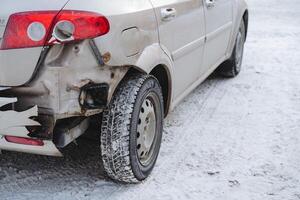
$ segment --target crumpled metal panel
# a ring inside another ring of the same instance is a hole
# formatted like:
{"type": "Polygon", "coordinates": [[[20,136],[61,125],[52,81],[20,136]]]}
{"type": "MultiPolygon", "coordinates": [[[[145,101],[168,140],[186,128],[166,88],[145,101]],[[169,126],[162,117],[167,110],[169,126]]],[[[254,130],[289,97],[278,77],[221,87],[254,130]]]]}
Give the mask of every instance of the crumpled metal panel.
{"type": "MultiPolygon", "coordinates": [[[[28,110],[22,112],[12,111],[14,110],[4,111],[0,111],[0,135],[6,135],[22,137],[29,137],[28,134],[29,133],[25,126],[38,126],[41,124],[29,118],[31,117],[38,116],[38,108],[39,107],[35,106],[34,107],[28,110]]],[[[17,102],[17,98],[0,98],[0,107],[12,103],[17,102]]]]}
{"type": "MultiPolygon", "coordinates": [[[[62,156],[61,152],[57,149],[53,142],[49,140],[43,140],[44,144],[43,146],[34,146],[28,145],[18,144],[7,142],[4,136],[6,135],[19,137],[30,138],[28,135],[29,133],[25,126],[40,126],[40,124],[33,120],[29,118],[33,117],[38,116],[38,108],[39,107],[35,106],[31,108],[22,112],[12,111],[14,110],[4,111],[0,111],[0,149],[5,150],[23,152],[37,154],[53,156],[62,156]]],[[[8,104],[17,102],[17,98],[0,98],[0,107],[8,104]]]]}

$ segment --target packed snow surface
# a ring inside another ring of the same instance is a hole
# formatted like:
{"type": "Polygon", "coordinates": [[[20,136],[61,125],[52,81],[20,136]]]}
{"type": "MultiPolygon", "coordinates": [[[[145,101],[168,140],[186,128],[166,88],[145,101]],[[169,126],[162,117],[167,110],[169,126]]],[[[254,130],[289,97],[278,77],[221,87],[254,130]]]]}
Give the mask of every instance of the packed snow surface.
{"type": "Polygon", "coordinates": [[[300,5],[299,0],[249,0],[250,14],[249,32],[246,47],[242,74],[234,79],[224,79],[216,77],[211,77],[201,85],[180,104],[169,116],[165,122],[164,137],[160,155],[155,169],[149,179],[140,185],[120,185],[104,178],[100,159],[98,142],[86,138],[78,141],[79,146],[71,145],[66,151],[65,158],[55,158],[9,152],[4,152],[0,157],[0,199],[58,199],[71,200],[75,199],[146,200],[181,200],[185,199],[204,200],[232,200],[237,199],[248,200],[295,200],[300,199],[300,5]]]}

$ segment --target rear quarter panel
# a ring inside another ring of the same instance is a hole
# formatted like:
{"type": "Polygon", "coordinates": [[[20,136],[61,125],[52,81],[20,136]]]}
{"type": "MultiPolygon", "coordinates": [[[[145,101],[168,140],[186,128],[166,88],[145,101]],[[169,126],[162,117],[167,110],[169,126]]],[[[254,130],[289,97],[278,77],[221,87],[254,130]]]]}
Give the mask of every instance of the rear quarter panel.
{"type": "MultiPolygon", "coordinates": [[[[100,13],[101,14],[108,18],[110,25],[110,30],[108,34],[95,39],[95,41],[102,54],[109,53],[111,54],[111,59],[107,64],[111,66],[115,66],[130,65],[135,66],[148,73],[151,68],[152,63],[142,62],[144,60],[145,52],[149,55],[150,50],[160,51],[159,55],[163,53],[158,44],[159,44],[157,26],[156,18],[151,3],[147,0],[112,0],[108,1],[104,0],[91,0],[83,4],[81,0],[71,0],[65,7],[66,10],[72,9],[73,10],[83,10],[100,13]]],[[[160,59],[161,55],[157,57],[152,57],[153,62],[160,59]]]]}
{"type": "MultiPolygon", "coordinates": [[[[32,77],[36,69],[37,64],[43,47],[37,47],[35,48],[18,49],[8,50],[0,50],[0,86],[17,86],[22,85],[28,82],[32,77]]],[[[31,11],[54,10],[61,10],[65,4],[66,4],[67,0],[51,0],[51,2],[44,0],[25,0],[27,1],[19,0],[1,0],[0,7],[0,46],[1,44],[3,35],[4,35],[6,25],[8,21],[10,15],[15,13],[22,12],[31,11]]]]}

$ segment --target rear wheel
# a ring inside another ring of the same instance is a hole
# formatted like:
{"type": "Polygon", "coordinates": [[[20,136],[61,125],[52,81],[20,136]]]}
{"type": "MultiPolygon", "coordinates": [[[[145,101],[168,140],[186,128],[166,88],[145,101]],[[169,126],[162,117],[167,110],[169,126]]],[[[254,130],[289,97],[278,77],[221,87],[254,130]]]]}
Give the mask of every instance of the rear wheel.
{"type": "Polygon", "coordinates": [[[117,181],[128,183],[136,183],[143,180],[149,176],[155,164],[159,151],[162,137],[163,119],[163,101],[161,88],[156,78],[148,75],[133,75],[124,80],[116,92],[108,108],[103,114],[101,138],[101,150],[104,167],[106,172],[109,177],[117,181]]]}
{"type": "Polygon", "coordinates": [[[228,77],[234,77],[238,75],[240,73],[241,69],[243,56],[245,39],[246,36],[245,31],[245,25],[243,20],[240,25],[239,30],[237,35],[233,52],[229,60],[228,60],[221,64],[217,70],[218,73],[223,76],[228,77]]]}

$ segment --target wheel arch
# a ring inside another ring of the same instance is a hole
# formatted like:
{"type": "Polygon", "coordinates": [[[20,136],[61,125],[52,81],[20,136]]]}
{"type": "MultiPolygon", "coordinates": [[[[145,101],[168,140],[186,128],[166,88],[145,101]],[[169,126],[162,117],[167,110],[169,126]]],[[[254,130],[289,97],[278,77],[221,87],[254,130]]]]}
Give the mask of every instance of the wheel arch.
{"type": "Polygon", "coordinates": [[[155,66],[150,73],[152,75],[158,80],[162,89],[164,104],[164,112],[165,118],[169,112],[171,101],[172,91],[171,76],[167,66],[163,65],[164,64],[160,64],[156,66],[155,66]]]}
{"type": "Polygon", "coordinates": [[[121,67],[127,67],[128,71],[122,79],[126,78],[134,73],[149,74],[154,76],[159,82],[162,89],[164,101],[164,113],[166,117],[169,112],[171,107],[172,97],[172,90],[173,82],[172,78],[173,70],[173,63],[169,56],[166,52],[166,50],[162,48],[160,44],[155,43],[145,48],[138,58],[133,64],[120,66],[121,67]]]}
{"type": "Polygon", "coordinates": [[[173,62],[166,48],[157,43],[155,43],[145,48],[139,57],[135,65],[131,67],[131,70],[135,70],[141,73],[146,73],[152,75],[157,78],[162,88],[163,95],[164,101],[164,113],[166,117],[169,112],[171,106],[172,98],[172,90],[173,82],[172,78],[173,72],[173,62]]]}
{"type": "Polygon", "coordinates": [[[132,75],[133,73],[148,74],[149,74],[155,77],[158,81],[162,89],[163,98],[164,102],[164,112],[165,118],[169,112],[171,102],[172,92],[172,83],[171,74],[168,68],[165,64],[159,64],[155,66],[154,66],[150,72],[147,72],[143,70],[139,67],[135,66],[129,66],[129,70],[128,71],[124,77],[125,78],[132,75]]]}

